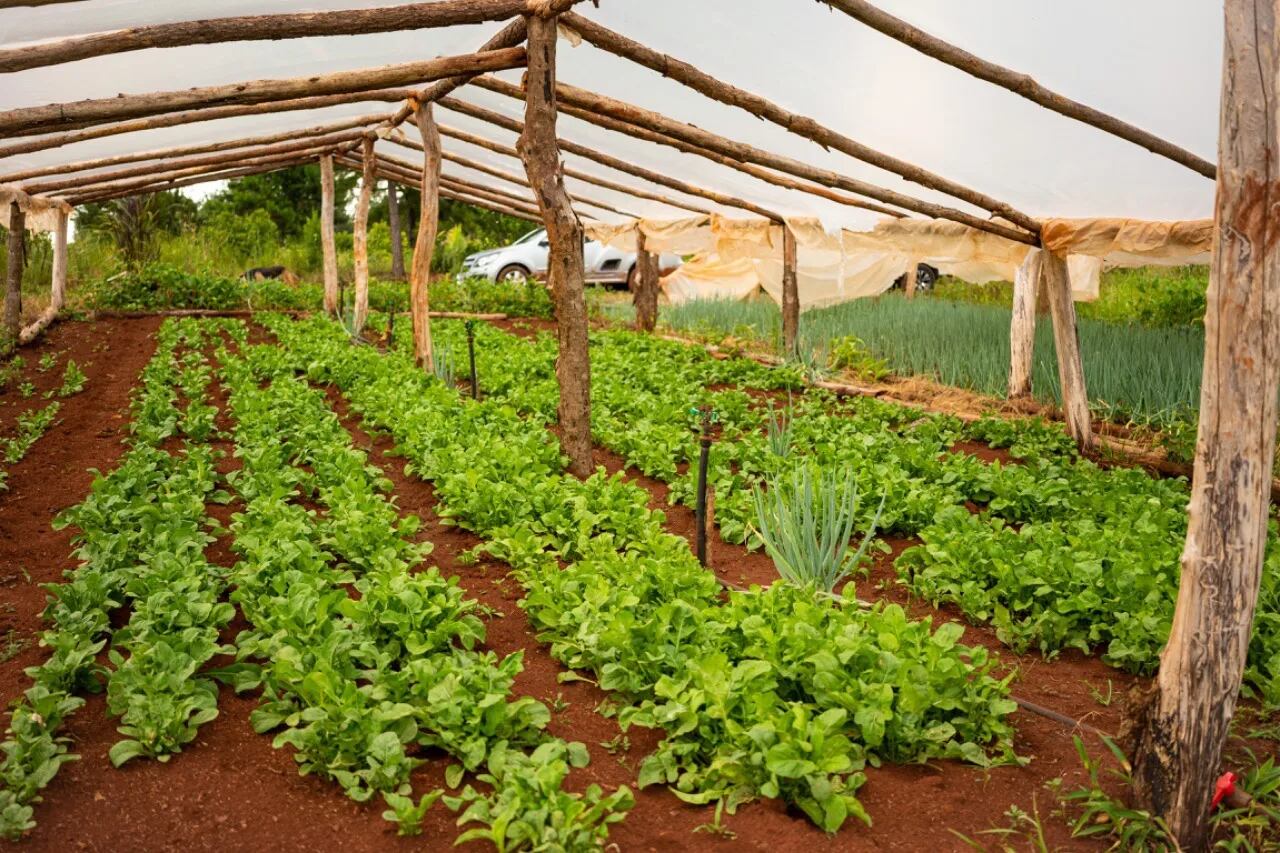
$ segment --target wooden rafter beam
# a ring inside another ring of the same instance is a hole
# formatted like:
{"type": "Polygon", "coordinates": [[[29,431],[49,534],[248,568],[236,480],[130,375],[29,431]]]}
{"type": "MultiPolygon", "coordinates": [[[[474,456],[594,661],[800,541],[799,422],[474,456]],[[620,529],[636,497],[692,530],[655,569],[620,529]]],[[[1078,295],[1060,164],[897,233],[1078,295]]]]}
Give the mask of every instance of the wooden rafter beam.
{"type": "MultiPolygon", "coordinates": [[[[683,182],[593,149],[572,142],[560,137],[559,148],[564,151],[651,183],[689,195],[706,199],[721,206],[740,209],[777,222],[785,221],[780,214],[749,201],[683,182]]],[[[517,133],[522,132],[523,123],[499,113],[450,97],[439,100],[440,104],[451,110],[517,133]]]]}
{"type": "Polygon", "coordinates": [[[390,7],[229,17],[143,26],[0,50],[0,73],[68,63],[93,57],[157,48],[169,48],[193,45],[393,32],[483,23],[508,19],[527,11],[527,0],[437,0],[390,7]]]}
{"type": "MultiPolygon", "coordinates": [[[[557,84],[557,96],[565,105],[585,111],[574,115],[601,115],[651,131],[654,140],[681,151],[681,143],[693,147],[689,150],[706,149],[731,159],[772,169],[833,188],[869,197],[881,202],[936,218],[952,220],[1014,240],[1032,245],[1040,244],[1037,234],[1000,224],[954,208],[925,201],[823,169],[709,132],[695,126],[673,120],[659,113],[566,84],[557,84]]],[[[475,79],[474,85],[518,99],[524,97],[521,89],[496,78],[486,76],[475,79]]]]}
{"type": "Polygon", "coordinates": [[[157,181],[153,184],[140,187],[90,192],[66,197],[64,201],[74,206],[108,201],[121,198],[179,189],[192,186],[270,172],[307,162],[309,158],[299,158],[295,161],[290,161],[216,171],[210,171],[183,179],[170,179],[157,181]]]}
{"type": "Polygon", "coordinates": [[[975,77],[1008,90],[1045,108],[1109,133],[1176,162],[1210,179],[1216,179],[1217,171],[1213,163],[1151,133],[1094,108],[1066,97],[1043,86],[1030,76],[985,60],[885,12],[866,0],[818,0],[829,6],[929,57],[945,63],[975,77]]]}
{"type": "Polygon", "coordinates": [[[713,100],[739,108],[773,123],[794,134],[808,139],[825,148],[837,150],[861,161],[898,175],[906,180],[961,200],[1005,219],[1033,233],[1039,233],[1038,221],[1004,202],[862,143],[821,124],[812,118],[791,112],[763,97],[723,82],[688,63],[656,51],[574,13],[569,13],[561,17],[561,22],[600,49],[637,63],[700,93],[713,100]]]}
{"type": "Polygon", "coordinates": [[[53,134],[0,146],[0,158],[53,149],[91,140],[144,131],[245,116],[270,114],[321,109],[340,105],[365,102],[398,102],[413,96],[413,90],[401,87],[363,91],[345,94],[298,98],[252,105],[219,107],[186,111],[96,126],[74,131],[53,134]]]}
{"type": "Polygon", "coordinates": [[[84,127],[89,125],[208,107],[259,104],[281,100],[322,95],[347,94],[384,87],[412,85],[468,72],[472,73],[521,67],[527,63],[525,48],[516,47],[475,54],[445,57],[424,61],[300,78],[253,81],[185,90],[134,95],[25,108],[0,112],[0,134],[12,135],[40,133],[84,127]]]}
{"type": "Polygon", "coordinates": [[[0,175],[0,183],[20,182],[55,174],[61,175],[84,171],[89,171],[141,162],[262,146],[325,135],[355,128],[366,128],[385,120],[389,114],[373,114],[318,126],[269,135],[229,140],[199,145],[152,150],[109,157],[46,166],[0,175]]]}
{"type": "MultiPolygon", "coordinates": [[[[497,213],[530,222],[541,224],[540,214],[534,212],[517,210],[513,208],[464,195],[465,194],[441,188],[439,192],[442,197],[468,204],[497,213]]],[[[379,177],[398,182],[405,186],[415,187],[420,185],[421,175],[416,176],[399,169],[390,168],[380,162],[377,167],[379,177]]],[[[350,169],[360,169],[358,162],[347,156],[338,156],[336,162],[350,169]]]]}

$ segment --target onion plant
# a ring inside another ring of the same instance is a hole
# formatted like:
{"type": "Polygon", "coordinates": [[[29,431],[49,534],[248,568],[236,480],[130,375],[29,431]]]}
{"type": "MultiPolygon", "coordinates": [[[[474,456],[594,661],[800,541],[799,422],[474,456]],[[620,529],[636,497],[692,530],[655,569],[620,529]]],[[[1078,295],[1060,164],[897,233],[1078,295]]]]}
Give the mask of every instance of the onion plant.
{"type": "Polygon", "coordinates": [[[792,447],[792,429],[793,409],[789,399],[787,408],[780,411],[771,406],[769,410],[769,417],[767,423],[769,449],[774,456],[784,459],[791,455],[792,447]]]}
{"type": "Polygon", "coordinates": [[[861,497],[851,470],[843,475],[833,471],[821,470],[816,473],[812,465],[802,464],[792,471],[771,480],[767,489],[756,489],[753,494],[756,513],[754,531],[762,540],[782,579],[794,585],[832,593],[839,583],[857,568],[870,545],[884,505],[883,499],[857,549],[850,553],[850,546],[859,512],[861,497]]]}

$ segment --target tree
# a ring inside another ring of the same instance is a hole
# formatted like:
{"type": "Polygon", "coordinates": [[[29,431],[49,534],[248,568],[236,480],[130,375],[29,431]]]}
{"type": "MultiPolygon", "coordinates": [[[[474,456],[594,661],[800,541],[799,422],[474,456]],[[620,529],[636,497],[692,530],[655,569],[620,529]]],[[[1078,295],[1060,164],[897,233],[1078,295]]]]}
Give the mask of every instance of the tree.
{"type": "MultiPolygon", "coordinates": [[[[319,208],[321,203],[319,169],[318,164],[307,164],[232,180],[225,189],[207,199],[201,207],[202,218],[226,215],[248,216],[257,210],[264,210],[271,217],[283,239],[293,239],[301,234],[308,220],[319,208]]],[[[357,184],[358,175],[342,169],[335,177],[335,217],[339,228],[351,227],[347,207],[357,184]]]]}

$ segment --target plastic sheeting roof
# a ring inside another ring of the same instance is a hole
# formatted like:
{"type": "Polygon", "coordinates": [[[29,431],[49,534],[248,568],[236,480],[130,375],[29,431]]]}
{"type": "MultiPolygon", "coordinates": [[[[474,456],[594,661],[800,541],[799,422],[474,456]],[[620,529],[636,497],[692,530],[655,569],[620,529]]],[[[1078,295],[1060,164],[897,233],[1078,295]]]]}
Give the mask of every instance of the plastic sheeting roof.
{"type": "MultiPolygon", "coordinates": [[[[577,11],[619,32],[884,151],[999,198],[1035,216],[1126,216],[1149,219],[1193,219],[1212,215],[1213,182],[1118,138],[1049,111],[901,45],[821,3],[790,0],[601,0],[599,9],[582,3],[577,11]]],[[[1218,5],[1182,0],[1030,4],[1016,0],[878,0],[883,9],[987,59],[1030,74],[1047,86],[1169,139],[1212,161],[1216,153],[1222,22],[1218,5]]],[[[152,49],[0,75],[0,109],[267,78],[293,77],[473,52],[502,24],[396,33],[152,49]]],[[[560,42],[560,80],[655,110],[728,137],[926,199],[972,211],[962,203],[818,146],[585,43],[577,47],[560,42]]],[[[76,3],[0,10],[0,44],[4,47],[131,26],[234,15],[388,6],[393,0],[187,0],[88,0],[76,3]]],[[[868,228],[878,216],[806,194],[771,186],[732,169],[561,116],[560,135],[686,182],[742,197],[786,216],[817,216],[830,227],[868,228]]],[[[361,103],[310,111],[234,118],[111,137],[0,160],[0,172],[132,152],[262,135],[396,109],[395,104],[361,103]]],[[[686,216],[680,210],[567,179],[570,189],[653,219],[686,216]]],[[[437,121],[513,146],[515,135],[438,107],[437,121]]],[[[520,119],[523,104],[473,87],[462,87],[454,96],[520,119]]],[[[520,171],[518,162],[446,137],[445,149],[509,171],[520,171]]],[[[639,187],[643,181],[567,154],[568,166],[639,187]]],[[[448,163],[444,172],[488,186],[512,188],[491,177],[448,163]]],[[[421,154],[383,140],[378,150],[417,161],[421,154]]],[[[732,215],[746,214],[692,198],[699,205],[732,215]]],[[[592,208],[579,208],[599,220],[619,219],[592,208]]],[[[499,75],[518,82],[518,71],[499,75]]]]}

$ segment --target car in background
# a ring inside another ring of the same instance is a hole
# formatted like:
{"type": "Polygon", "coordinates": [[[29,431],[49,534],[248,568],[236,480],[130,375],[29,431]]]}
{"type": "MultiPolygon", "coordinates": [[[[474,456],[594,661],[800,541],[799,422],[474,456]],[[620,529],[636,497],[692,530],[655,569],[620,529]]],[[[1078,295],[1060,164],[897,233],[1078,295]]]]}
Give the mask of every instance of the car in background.
{"type": "MultiPolygon", "coordinates": [[[[549,243],[545,229],[538,229],[526,234],[510,246],[469,255],[464,261],[458,280],[476,277],[485,278],[491,281],[522,284],[533,278],[545,278],[549,259],[549,243]]],[[[615,249],[593,240],[586,240],[584,244],[585,277],[587,282],[634,289],[637,255],[615,249]]],[[[659,260],[659,270],[664,273],[679,267],[683,261],[678,255],[662,254],[659,260]]]]}
{"type": "MultiPolygon", "coordinates": [[[[937,282],[940,277],[940,270],[930,265],[921,262],[917,268],[916,293],[928,293],[937,282]]],[[[905,273],[893,282],[891,289],[896,290],[905,290],[906,282],[906,275],[905,273]]]]}

